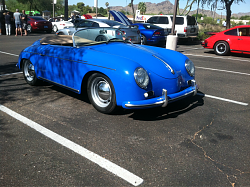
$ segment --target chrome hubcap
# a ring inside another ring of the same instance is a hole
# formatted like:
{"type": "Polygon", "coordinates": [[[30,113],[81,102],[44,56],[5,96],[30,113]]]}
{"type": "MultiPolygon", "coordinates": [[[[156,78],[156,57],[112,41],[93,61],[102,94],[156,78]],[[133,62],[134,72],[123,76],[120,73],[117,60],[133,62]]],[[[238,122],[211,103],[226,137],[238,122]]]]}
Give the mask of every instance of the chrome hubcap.
{"type": "Polygon", "coordinates": [[[29,81],[33,81],[35,73],[33,64],[29,63],[31,62],[26,62],[24,66],[24,74],[27,80],[29,81]]]}
{"type": "Polygon", "coordinates": [[[57,32],[57,28],[54,24],[53,29],[54,30],[52,31],[57,32]]]}
{"type": "Polygon", "coordinates": [[[92,81],[91,88],[91,94],[94,101],[99,107],[106,107],[110,104],[112,95],[112,92],[109,84],[105,79],[101,77],[97,77],[92,81]]]}
{"type": "Polygon", "coordinates": [[[217,45],[216,48],[217,53],[221,54],[225,52],[226,50],[226,45],[222,43],[221,43],[217,45]]]}

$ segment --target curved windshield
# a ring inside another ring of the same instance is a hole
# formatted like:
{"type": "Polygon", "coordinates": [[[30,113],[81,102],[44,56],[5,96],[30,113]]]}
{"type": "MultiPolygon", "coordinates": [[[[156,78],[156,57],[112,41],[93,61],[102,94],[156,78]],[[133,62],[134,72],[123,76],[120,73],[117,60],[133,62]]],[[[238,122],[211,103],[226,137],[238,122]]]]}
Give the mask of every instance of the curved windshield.
{"type": "Polygon", "coordinates": [[[73,45],[76,47],[86,46],[99,44],[103,43],[107,43],[112,41],[119,42],[123,42],[125,39],[123,32],[118,29],[108,28],[90,28],[86,29],[81,29],[74,33],[72,37],[73,37],[73,45]]]}

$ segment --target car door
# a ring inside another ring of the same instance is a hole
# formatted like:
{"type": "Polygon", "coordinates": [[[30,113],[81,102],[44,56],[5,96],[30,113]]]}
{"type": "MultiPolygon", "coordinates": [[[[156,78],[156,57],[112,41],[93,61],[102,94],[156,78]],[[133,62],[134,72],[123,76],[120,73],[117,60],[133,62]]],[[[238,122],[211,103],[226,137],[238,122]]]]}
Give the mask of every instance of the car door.
{"type": "Polygon", "coordinates": [[[227,30],[224,34],[225,36],[224,40],[229,42],[230,46],[230,50],[239,50],[238,46],[239,46],[238,42],[239,44],[238,30],[236,29],[232,29],[228,31],[227,30]]]}
{"type": "Polygon", "coordinates": [[[250,52],[250,28],[238,28],[238,36],[239,34],[237,41],[238,39],[238,49],[242,51],[250,52]]]}
{"type": "Polygon", "coordinates": [[[77,67],[77,63],[74,58],[74,48],[69,46],[49,45],[47,45],[43,47],[42,51],[42,55],[44,59],[44,62],[42,68],[42,75],[43,79],[70,88],[74,90],[75,86],[75,82],[74,80],[75,74],[77,67]]]}

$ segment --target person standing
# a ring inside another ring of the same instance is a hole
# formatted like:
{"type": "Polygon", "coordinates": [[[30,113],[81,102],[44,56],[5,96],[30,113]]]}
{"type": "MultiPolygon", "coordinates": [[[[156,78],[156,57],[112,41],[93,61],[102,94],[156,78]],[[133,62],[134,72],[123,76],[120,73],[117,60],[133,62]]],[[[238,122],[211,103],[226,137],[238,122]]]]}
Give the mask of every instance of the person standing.
{"type": "Polygon", "coordinates": [[[15,36],[19,35],[18,34],[18,31],[20,31],[22,37],[22,29],[21,14],[19,13],[19,9],[16,9],[16,12],[14,14],[15,23],[16,29],[16,35],[15,36]]]}
{"type": "Polygon", "coordinates": [[[3,20],[3,15],[4,14],[0,13],[0,35],[2,35],[1,30],[1,24],[3,20]]]}
{"type": "Polygon", "coordinates": [[[22,27],[24,31],[25,35],[26,37],[27,35],[27,24],[28,18],[26,14],[25,15],[25,10],[22,10],[21,20],[22,22],[22,27]]]}
{"type": "Polygon", "coordinates": [[[11,15],[10,17],[9,12],[7,12],[7,14],[5,16],[5,23],[6,31],[6,35],[11,35],[11,15]]]}

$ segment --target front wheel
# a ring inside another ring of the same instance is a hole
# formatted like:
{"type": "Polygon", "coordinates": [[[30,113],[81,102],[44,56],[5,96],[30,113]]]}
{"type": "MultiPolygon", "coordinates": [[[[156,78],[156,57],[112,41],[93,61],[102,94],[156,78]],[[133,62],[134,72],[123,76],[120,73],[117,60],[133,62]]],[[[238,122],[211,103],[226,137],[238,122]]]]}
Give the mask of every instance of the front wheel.
{"type": "Polygon", "coordinates": [[[88,96],[90,101],[97,111],[108,114],[112,113],[117,109],[116,100],[116,96],[114,87],[110,79],[106,76],[102,74],[98,73],[95,73],[91,75],[88,80],[87,89],[88,96]]]}
{"type": "Polygon", "coordinates": [[[37,78],[33,64],[28,60],[25,60],[23,63],[22,70],[23,68],[23,73],[25,81],[30,85],[34,86],[39,84],[40,82],[41,81],[37,79],[37,78]]]}
{"type": "Polygon", "coordinates": [[[214,46],[214,52],[218,55],[224,56],[228,54],[229,52],[229,48],[230,50],[228,43],[224,41],[218,41],[214,46]]]}

